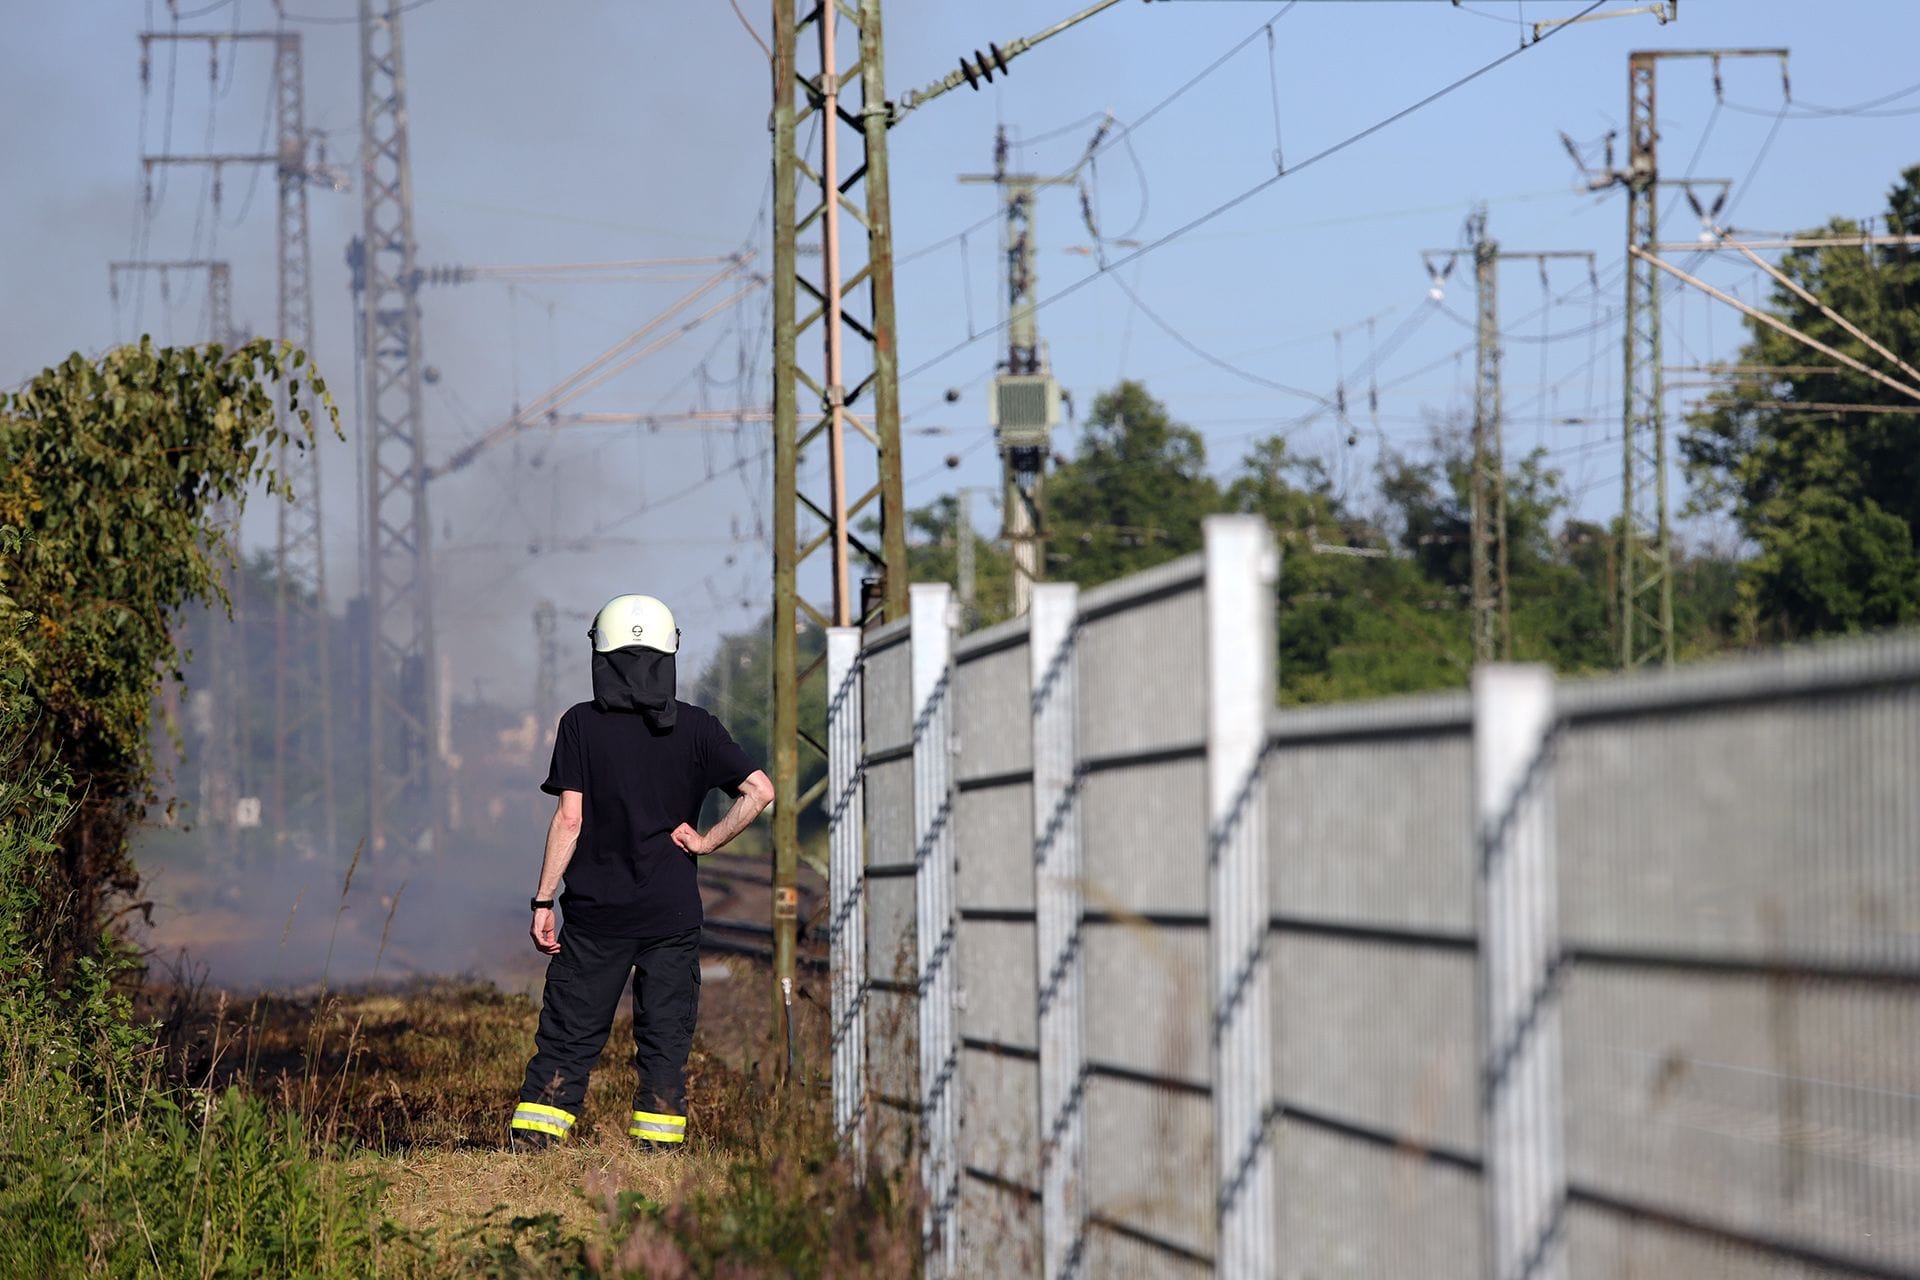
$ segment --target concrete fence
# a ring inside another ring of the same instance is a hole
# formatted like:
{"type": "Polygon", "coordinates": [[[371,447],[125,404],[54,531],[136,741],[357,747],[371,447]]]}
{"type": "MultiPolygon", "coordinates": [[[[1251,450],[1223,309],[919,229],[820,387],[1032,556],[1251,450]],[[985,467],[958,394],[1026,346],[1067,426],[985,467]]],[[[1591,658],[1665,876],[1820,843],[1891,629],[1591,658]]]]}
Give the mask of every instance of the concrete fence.
{"type": "Polygon", "coordinates": [[[920,1179],[929,1275],[1364,1277],[1920,1276],[1920,637],[1858,642],[1643,677],[1560,683],[1538,667],[1485,667],[1467,693],[1274,713],[1274,545],[1256,520],[1210,520],[1204,553],[1092,591],[1039,587],[1029,617],[956,640],[948,588],[916,585],[908,620],[828,637],[835,1118],[848,1145],[920,1179]]]}

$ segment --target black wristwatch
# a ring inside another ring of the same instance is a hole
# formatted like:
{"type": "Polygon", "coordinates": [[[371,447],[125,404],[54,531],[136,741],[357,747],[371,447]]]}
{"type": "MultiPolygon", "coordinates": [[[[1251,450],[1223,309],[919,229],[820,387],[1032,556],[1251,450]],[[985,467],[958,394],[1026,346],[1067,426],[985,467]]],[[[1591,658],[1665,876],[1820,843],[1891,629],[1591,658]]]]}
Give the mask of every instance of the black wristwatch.
{"type": "Polygon", "coordinates": [[[537,897],[532,899],[530,904],[532,909],[536,910],[543,909],[552,909],[555,905],[554,899],[542,899],[537,897]]]}

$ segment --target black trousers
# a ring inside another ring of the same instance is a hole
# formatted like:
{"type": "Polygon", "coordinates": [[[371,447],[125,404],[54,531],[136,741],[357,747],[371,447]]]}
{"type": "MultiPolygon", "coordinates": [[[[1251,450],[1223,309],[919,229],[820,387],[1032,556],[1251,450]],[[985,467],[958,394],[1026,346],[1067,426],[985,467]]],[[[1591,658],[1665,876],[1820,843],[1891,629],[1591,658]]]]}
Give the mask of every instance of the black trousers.
{"type": "Polygon", "coordinates": [[[603,936],[567,924],[560,932],[561,951],[549,963],[534,1056],[529,1063],[513,1125],[564,1136],[581,1110],[590,1073],[608,1039],[619,1000],[632,972],[633,1026],[638,1083],[630,1134],[653,1143],[677,1143],[685,1134],[685,1069],[697,1017],[700,987],[699,928],[659,938],[637,939],[603,936]]]}

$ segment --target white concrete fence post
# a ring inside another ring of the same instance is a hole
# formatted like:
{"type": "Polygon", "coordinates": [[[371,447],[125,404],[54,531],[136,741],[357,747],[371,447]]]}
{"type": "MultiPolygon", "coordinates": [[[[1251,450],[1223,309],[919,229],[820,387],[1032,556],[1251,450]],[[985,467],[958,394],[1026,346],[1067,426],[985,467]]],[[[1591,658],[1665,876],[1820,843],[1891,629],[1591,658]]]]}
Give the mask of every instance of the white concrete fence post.
{"type": "Polygon", "coordinates": [[[1560,1280],[1565,1274],[1565,1202],[1560,1026],[1561,959],[1550,786],[1554,707],[1553,674],[1543,666],[1491,665],[1476,669],[1473,679],[1475,821],[1479,839],[1479,894],[1482,1109],[1487,1274],[1491,1280],[1560,1280]]]}
{"type": "Polygon", "coordinates": [[[865,974],[863,720],[861,649],[862,631],[854,627],[835,627],[827,631],[829,876],[833,1104],[836,1134],[859,1168],[864,1168],[865,1062],[864,978],[865,974]]]}
{"type": "Polygon", "coordinates": [[[1274,1212],[1274,1158],[1267,1130],[1272,1090],[1271,980],[1267,958],[1269,903],[1262,761],[1275,693],[1275,590],[1279,555],[1265,522],[1249,515],[1208,517],[1204,527],[1207,792],[1209,823],[1209,931],[1212,1002],[1212,1074],[1217,1226],[1216,1272],[1232,1278],[1277,1275],[1274,1212]]]}
{"type": "Polygon", "coordinates": [[[927,1206],[924,1228],[926,1274],[933,1280],[955,1275],[958,1261],[958,1040],[953,830],[952,653],[955,612],[950,585],[913,583],[909,589],[914,834],[916,870],[916,927],[919,1006],[919,1052],[922,1126],[921,1171],[927,1206]]]}
{"type": "Polygon", "coordinates": [[[1079,1273],[1086,1230],[1086,1124],[1084,1112],[1083,961],[1080,945],[1083,884],[1076,771],[1077,688],[1074,640],[1079,590],[1072,584],[1038,584],[1033,588],[1029,616],[1031,691],[1033,853],[1035,880],[1041,1214],[1044,1280],[1059,1280],[1079,1273]]]}

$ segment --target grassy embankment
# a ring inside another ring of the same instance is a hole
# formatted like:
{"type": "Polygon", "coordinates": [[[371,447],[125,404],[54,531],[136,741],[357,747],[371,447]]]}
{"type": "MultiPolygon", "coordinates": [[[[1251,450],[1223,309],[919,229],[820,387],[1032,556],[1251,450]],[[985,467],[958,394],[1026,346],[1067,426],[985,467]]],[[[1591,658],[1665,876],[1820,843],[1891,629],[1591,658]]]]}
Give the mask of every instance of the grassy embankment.
{"type": "MultiPolygon", "coordinates": [[[[0,1069],[0,1275],[665,1277],[912,1274],[918,1219],[898,1177],[857,1179],[832,1142],[825,1091],[816,1084],[777,1088],[764,1031],[766,979],[752,961],[730,960],[727,981],[709,981],[690,1075],[692,1136],[681,1154],[640,1153],[624,1135],[632,1081],[630,1032],[623,1014],[591,1088],[579,1139],[560,1151],[517,1157],[500,1150],[504,1126],[530,1046],[537,1012],[531,1000],[474,983],[415,983],[403,989],[235,997],[176,987],[117,994],[105,971],[61,995],[37,982],[33,942],[16,927],[59,814],[57,790],[30,778],[0,786],[0,1069]]],[[[809,1076],[824,1072],[823,1021],[814,1012],[802,1048],[809,1076]]]]}

